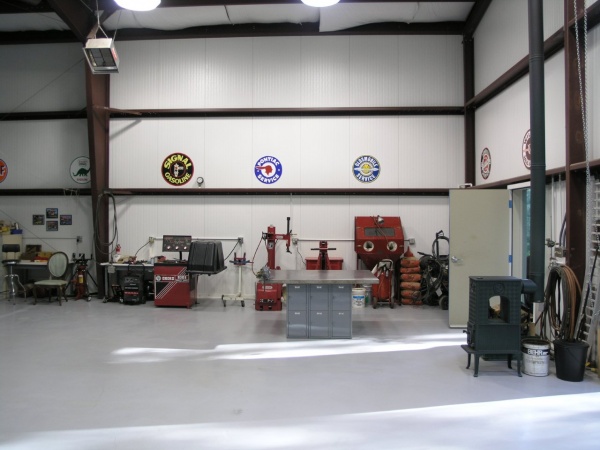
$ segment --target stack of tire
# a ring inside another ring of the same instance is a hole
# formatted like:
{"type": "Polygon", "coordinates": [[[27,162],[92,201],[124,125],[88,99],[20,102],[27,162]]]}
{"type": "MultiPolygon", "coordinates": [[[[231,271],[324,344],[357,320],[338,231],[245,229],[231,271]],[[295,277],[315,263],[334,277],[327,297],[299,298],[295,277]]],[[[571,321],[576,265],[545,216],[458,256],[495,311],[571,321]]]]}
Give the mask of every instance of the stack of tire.
{"type": "Polygon", "coordinates": [[[404,305],[422,305],[421,292],[421,281],[422,277],[421,273],[420,262],[414,255],[409,248],[408,248],[400,262],[400,291],[401,303],[404,305]]]}

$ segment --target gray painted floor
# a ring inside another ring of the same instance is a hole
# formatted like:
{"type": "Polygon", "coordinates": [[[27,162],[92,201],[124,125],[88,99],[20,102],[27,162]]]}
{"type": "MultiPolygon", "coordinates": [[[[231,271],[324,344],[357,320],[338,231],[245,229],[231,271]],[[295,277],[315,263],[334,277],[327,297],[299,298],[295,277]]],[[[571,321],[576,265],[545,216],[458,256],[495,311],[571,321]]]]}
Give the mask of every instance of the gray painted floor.
{"type": "Polygon", "coordinates": [[[5,300],[0,301],[0,449],[430,449],[532,449],[600,449],[600,378],[590,371],[580,383],[557,379],[553,361],[547,377],[519,376],[502,361],[481,361],[479,377],[466,367],[467,356],[459,346],[467,341],[465,333],[447,327],[447,311],[424,306],[354,310],[353,340],[289,341],[285,336],[285,312],[255,312],[252,301],[228,303],[225,309],[220,300],[202,300],[193,308],[155,308],[152,303],[135,306],[79,300],[62,304],[19,300],[16,306],[5,300]]]}

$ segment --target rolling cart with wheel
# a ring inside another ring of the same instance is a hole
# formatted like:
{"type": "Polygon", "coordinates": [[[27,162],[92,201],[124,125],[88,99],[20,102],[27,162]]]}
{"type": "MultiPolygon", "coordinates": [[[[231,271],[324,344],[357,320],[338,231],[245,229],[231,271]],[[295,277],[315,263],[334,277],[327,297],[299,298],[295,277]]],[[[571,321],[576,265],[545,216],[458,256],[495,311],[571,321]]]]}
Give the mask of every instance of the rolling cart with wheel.
{"type": "Polygon", "coordinates": [[[250,261],[246,259],[246,254],[244,253],[243,257],[237,257],[237,254],[234,253],[234,259],[229,261],[237,268],[238,274],[238,292],[235,294],[226,294],[222,295],[221,299],[224,307],[226,307],[226,300],[236,301],[240,301],[241,306],[245,308],[245,300],[242,294],[243,287],[242,280],[242,271],[246,264],[250,263],[250,261]]]}

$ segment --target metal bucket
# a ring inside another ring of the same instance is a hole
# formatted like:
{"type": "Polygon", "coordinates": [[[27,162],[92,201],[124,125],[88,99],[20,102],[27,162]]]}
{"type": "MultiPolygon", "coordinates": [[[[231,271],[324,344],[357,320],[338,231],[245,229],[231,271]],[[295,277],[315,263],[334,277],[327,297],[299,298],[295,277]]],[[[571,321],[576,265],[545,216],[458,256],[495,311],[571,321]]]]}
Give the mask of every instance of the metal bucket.
{"type": "Polygon", "coordinates": [[[549,364],[550,346],[549,342],[543,339],[529,338],[523,340],[521,344],[521,348],[523,355],[523,373],[532,376],[547,376],[549,372],[548,369],[549,364]]]}

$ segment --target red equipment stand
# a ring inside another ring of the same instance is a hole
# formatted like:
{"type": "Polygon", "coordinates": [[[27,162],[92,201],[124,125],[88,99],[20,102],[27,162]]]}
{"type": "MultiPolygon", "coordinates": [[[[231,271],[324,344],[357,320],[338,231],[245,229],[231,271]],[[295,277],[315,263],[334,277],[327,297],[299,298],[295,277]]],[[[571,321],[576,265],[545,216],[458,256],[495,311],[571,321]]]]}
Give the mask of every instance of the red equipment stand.
{"type": "Polygon", "coordinates": [[[154,264],[154,270],[155,306],[183,306],[189,309],[196,303],[196,277],[191,278],[187,272],[187,262],[169,261],[154,264]]]}
{"type": "Polygon", "coordinates": [[[319,254],[317,258],[313,257],[306,257],[306,270],[342,270],[343,264],[343,258],[337,257],[328,257],[328,250],[337,250],[334,248],[328,248],[328,241],[319,241],[319,248],[314,248],[310,250],[319,250],[319,254]]]}
{"type": "MultiPolygon", "coordinates": [[[[343,266],[343,258],[339,257],[329,257],[328,260],[328,266],[325,270],[342,270],[343,266]]],[[[322,270],[319,263],[318,258],[314,257],[305,257],[306,263],[306,270],[322,270]]]]}
{"type": "MultiPolygon", "coordinates": [[[[262,311],[282,311],[282,285],[278,284],[257,282],[255,293],[255,310],[262,311]]],[[[291,240],[290,217],[287,217],[287,234],[277,234],[276,229],[273,225],[269,226],[267,232],[262,234],[262,238],[265,242],[267,249],[267,267],[270,269],[280,269],[275,264],[276,244],[278,240],[284,240],[286,243],[286,252],[291,253],[289,249],[291,240]]]]}

